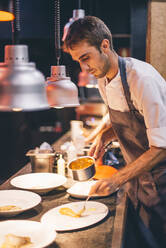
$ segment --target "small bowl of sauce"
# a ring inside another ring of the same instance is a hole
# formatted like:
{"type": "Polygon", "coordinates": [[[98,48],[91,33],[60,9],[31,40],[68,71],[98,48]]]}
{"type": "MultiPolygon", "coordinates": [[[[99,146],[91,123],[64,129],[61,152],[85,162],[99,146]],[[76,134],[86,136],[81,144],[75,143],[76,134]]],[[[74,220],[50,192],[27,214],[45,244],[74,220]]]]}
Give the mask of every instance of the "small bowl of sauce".
{"type": "Polygon", "coordinates": [[[95,159],[93,157],[89,156],[83,156],[78,158],[77,158],[69,162],[68,167],[70,174],[74,180],[81,181],[85,181],[89,179],[94,176],[96,171],[95,168],[95,159]]]}

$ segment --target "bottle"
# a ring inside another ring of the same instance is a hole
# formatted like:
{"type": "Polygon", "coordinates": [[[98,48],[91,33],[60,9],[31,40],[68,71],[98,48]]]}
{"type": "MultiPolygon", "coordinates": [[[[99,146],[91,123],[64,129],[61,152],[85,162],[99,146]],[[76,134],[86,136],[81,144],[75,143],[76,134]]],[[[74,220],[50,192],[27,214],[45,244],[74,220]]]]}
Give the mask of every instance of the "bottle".
{"type": "Polygon", "coordinates": [[[65,176],[65,161],[62,157],[62,154],[60,154],[60,157],[57,162],[57,172],[60,176],[61,175],[65,176]]]}
{"type": "Polygon", "coordinates": [[[85,138],[82,133],[82,131],[79,133],[78,134],[75,138],[74,143],[74,144],[76,148],[76,151],[77,155],[84,155],[84,149],[83,151],[85,144],[85,138]]]}
{"type": "Polygon", "coordinates": [[[53,170],[54,173],[57,173],[57,161],[59,160],[60,156],[60,154],[56,152],[54,161],[53,170]]]}
{"type": "MultiPolygon", "coordinates": [[[[72,161],[73,159],[77,158],[77,154],[76,149],[73,143],[74,142],[70,142],[70,144],[67,150],[67,159],[68,163],[72,161]]],[[[67,175],[70,179],[72,177],[71,172],[71,171],[67,166],[67,175]]]]}
{"type": "Polygon", "coordinates": [[[76,158],[77,156],[77,152],[75,147],[73,143],[74,142],[70,142],[70,143],[69,147],[67,151],[67,155],[68,163],[72,160],[76,158]]]}

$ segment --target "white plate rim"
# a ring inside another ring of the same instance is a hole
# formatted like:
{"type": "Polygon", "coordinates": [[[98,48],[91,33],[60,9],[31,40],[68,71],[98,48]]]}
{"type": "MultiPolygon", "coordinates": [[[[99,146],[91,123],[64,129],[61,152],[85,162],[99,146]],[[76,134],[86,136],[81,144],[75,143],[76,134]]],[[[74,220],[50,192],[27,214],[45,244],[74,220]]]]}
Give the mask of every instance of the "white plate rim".
{"type": "MultiPolygon", "coordinates": [[[[75,191],[72,191],[72,190],[74,186],[74,185],[79,184],[84,184],[88,183],[86,184],[93,182],[94,184],[97,183],[98,180],[92,180],[94,181],[90,181],[78,182],[74,183],[71,187],[66,190],[67,193],[71,196],[75,198],[82,199],[86,199],[88,196],[88,194],[79,194],[73,192],[75,191]]],[[[93,195],[92,194],[91,199],[103,198],[104,196],[104,198],[110,196],[110,194],[106,196],[105,195],[101,196],[103,195],[93,195]]]]}
{"type": "MultiPolygon", "coordinates": [[[[86,203],[89,204],[97,204],[98,206],[102,206],[105,211],[104,213],[97,214],[95,215],[99,217],[94,221],[89,224],[88,224],[84,221],[83,225],[78,227],[66,227],[66,229],[63,225],[63,227],[57,227],[56,224],[56,220],[55,215],[53,219],[52,217],[51,220],[55,220],[55,223],[51,223],[50,225],[54,226],[54,229],[58,232],[64,231],[68,231],[79,230],[93,225],[99,222],[105,218],[108,215],[109,211],[108,207],[104,204],[96,201],[90,201],[86,203]]],[[[51,209],[42,215],[41,219],[41,223],[49,223],[48,219],[49,215],[59,210],[60,208],[65,207],[71,207],[71,205],[74,205],[81,204],[81,206],[83,205],[83,201],[79,201],[77,202],[73,202],[64,204],[51,209]]],[[[74,220],[78,218],[72,218],[72,223],[74,223],[74,220]]],[[[62,216],[62,218],[68,217],[69,216],[62,216]]],[[[79,217],[82,218],[84,217],[79,217]]],[[[60,214],[59,215],[60,217],[60,214]]]]}
{"type": "MultiPolygon", "coordinates": [[[[0,196],[1,194],[1,193],[8,194],[10,193],[15,194],[13,193],[19,194],[20,192],[21,196],[25,195],[29,197],[31,196],[35,197],[36,202],[34,203],[31,201],[30,200],[31,206],[19,209],[19,210],[2,211],[0,211],[0,216],[7,216],[12,215],[10,216],[24,212],[31,209],[35,207],[41,203],[42,199],[40,195],[36,193],[24,190],[8,189],[10,190],[0,190],[0,196]]],[[[12,203],[11,204],[12,206],[12,203]]]]}
{"type": "Polygon", "coordinates": [[[54,189],[65,184],[67,180],[68,179],[64,176],[60,175],[56,173],[29,173],[21,175],[15,177],[10,180],[10,184],[15,187],[21,189],[30,190],[35,192],[40,191],[45,191],[54,189]],[[42,175],[40,176],[45,175],[58,177],[61,177],[63,180],[64,181],[60,184],[53,185],[49,187],[34,187],[36,188],[31,187],[21,186],[17,184],[17,179],[18,181],[21,177],[21,179],[25,177],[38,176],[42,175]]]}

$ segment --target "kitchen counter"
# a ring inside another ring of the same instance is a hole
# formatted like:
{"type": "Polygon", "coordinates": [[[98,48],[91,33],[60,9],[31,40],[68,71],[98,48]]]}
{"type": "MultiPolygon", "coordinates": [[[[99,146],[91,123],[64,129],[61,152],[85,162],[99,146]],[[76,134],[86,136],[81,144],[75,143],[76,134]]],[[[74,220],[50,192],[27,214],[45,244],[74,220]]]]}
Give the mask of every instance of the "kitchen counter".
{"type": "MultiPolygon", "coordinates": [[[[122,247],[124,232],[124,228],[126,213],[126,196],[123,194],[115,193],[111,195],[112,196],[95,199],[94,200],[105,204],[109,209],[109,213],[107,217],[98,223],[92,226],[82,229],[74,231],[62,232],[58,232],[55,242],[48,247],[63,248],[71,247],[74,248],[118,248],[122,247]]],[[[73,183],[72,179],[68,178],[67,182],[64,186],[50,192],[42,196],[42,202],[38,206],[15,217],[12,217],[12,219],[20,219],[29,220],[40,221],[41,216],[50,209],[70,202],[75,202],[81,200],[72,197],[66,192],[66,188],[69,188],[73,183]]],[[[0,186],[0,190],[13,188],[10,184],[10,179],[18,175],[29,173],[31,172],[31,164],[29,163],[19,171],[0,186]]],[[[64,135],[57,141],[52,145],[56,151],[60,151],[60,145],[69,140],[70,138],[70,134],[69,132],[64,135]]],[[[0,218],[0,221],[6,220],[8,218],[0,218]]]]}

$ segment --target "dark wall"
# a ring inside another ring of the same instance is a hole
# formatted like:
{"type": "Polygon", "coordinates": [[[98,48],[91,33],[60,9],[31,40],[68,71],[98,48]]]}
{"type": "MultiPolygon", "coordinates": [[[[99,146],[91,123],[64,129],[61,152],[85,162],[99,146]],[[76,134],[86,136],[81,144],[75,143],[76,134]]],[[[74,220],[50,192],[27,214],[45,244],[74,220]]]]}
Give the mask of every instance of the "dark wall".
{"type": "MultiPolygon", "coordinates": [[[[69,129],[70,120],[75,118],[75,112],[74,108],[58,110],[52,109],[46,111],[42,111],[25,113],[6,113],[0,112],[0,181],[8,177],[24,165],[28,161],[25,153],[30,149],[40,144],[45,141],[52,143],[64,132],[69,129]],[[51,132],[40,132],[40,126],[55,126],[56,121],[60,121],[62,125],[62,133],[51,132]]],[[[54,0],[20,0],[20,24],[21,28],[20,35],[20,44],[27,44],[29,48],[29,55],[30,61],[35,62],[38,69],[47,77],[50,75],[50,66],[56,64],[54,45],[54,0]]],[[[125,0],[118,0],[114,1],[104,0],[83,0],[81,6],[85,11],[86,15],[95,15],[102,19],[109,27],[113,35],[122,34],[127,36],[114,36],[113,39],[115,50],[126,47],[134,54],[136,46],[137,52],[135,53],[137,58],[143,58],[145,51],[142,49],[143,45],[135,46],[136,39],[133,38],[133,34],[141,37],[140,43],[145,40],[145,32],[141,35],[141,31],[137,32],[137,27],[142,15],[138,15],[135,19],[133,14],[137,7],[141,12],[142,4],[140,8],[139,1],[135,0],[138,5],[130,5],[135,1],[125,0]],[[131,25],[131,19],[134,19],[133,23],[131,25]],[[132,45],[130,42],[132,38],[132,45]]],[[[61,37],[64,26],[72,16],[73,9],[78,9],[78,0],[61,0],[60,7],[61,37]]],[[[10,22],[0,22],[0,63],[4,58],[4,46],[12,43],[12,31],[10,22]]],[[[67,73],[71,78],[73,82],[77,84],[77,76],[80,69],[78,65],[66,54],[62,54],[61,63],[66,65],[67,73]]],[[[144,25],[144,19],[141,20],[142,25],[144,25]]]]}
{"type": "MultiPolygon", "coordinates": [[[[37,66],[45,75],[45,76],[49,76],[50,72],[50,65],[56,63],[54,47],[54,0],[20,0],[20,43],[27,44],[29,47],[29,54],[30,60],[36,62],[37,66]]],[[[115,1],[103,0],[83,0],[81,6],[85,11],[85,15],[93,15],[97,16],[103,20],[108,26],[113,34],[130,34],[130,0],[124,0],[126,1],[119,0],[115,1]]],[[[69,20],[72,16],[73,9],[78,9],[78,0],[60,0],[60,13],[61,33],[61,37],[62,35],[64,26],[69,20]]],[[[0,61],[3,61],[4,51],[4,44],[11,44],[12,30],[10,22],[0,22],[0,61]]],[[[129,46],[129,38],[127,41],[124,39],[114,40],[115,48],[124,45],[129,46]]],[[[62,55],[62,61],[60,62],[66,62],[63,58],[66,55],[62,55]]]]}

